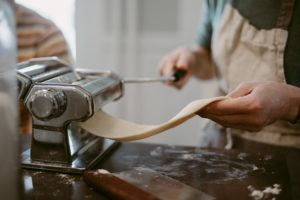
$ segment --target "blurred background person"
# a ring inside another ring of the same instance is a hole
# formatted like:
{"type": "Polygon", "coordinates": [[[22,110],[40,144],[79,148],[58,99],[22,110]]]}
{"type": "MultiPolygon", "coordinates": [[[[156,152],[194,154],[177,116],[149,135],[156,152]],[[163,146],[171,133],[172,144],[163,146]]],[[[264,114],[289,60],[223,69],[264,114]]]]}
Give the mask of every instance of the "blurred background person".
{"type": "MultiPolygon", "coordinates": [[[[20,4],[16,4],[16,21],[17,43],[17,54],[18,62],[26,61],[32,58],[56,56],[60,58],[69,63],[72,63],[72,59],[70,55],[69,48],[64,36],[60,30],[53,22],[46,18],[40,15],[36,12],[20,4]]],[[[19,122],[20,126],[20,133],[32,133],[31,116],[27,109],[22,102],[19,103],[20,109],[20,118],[19,122]]]]}

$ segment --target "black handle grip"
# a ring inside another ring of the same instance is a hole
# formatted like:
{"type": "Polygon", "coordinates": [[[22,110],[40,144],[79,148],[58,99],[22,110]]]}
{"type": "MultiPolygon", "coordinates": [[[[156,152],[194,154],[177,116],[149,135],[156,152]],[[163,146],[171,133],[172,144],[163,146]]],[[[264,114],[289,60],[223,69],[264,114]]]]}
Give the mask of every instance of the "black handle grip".
{"type": "Polygon", "coordinates": [[[177,82],[183,78],[187,73],[187,71],[182,69],[177,69],[173,72],[172,76],[173,78],[173,82],[177,82]]]}

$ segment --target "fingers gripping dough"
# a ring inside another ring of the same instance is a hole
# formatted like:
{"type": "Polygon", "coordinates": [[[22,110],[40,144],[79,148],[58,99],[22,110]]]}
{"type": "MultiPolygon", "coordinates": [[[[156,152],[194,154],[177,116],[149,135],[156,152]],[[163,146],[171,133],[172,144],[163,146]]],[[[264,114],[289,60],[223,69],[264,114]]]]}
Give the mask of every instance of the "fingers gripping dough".
{"type": "Polygon", "coordinates": [[[162,124],[158,125],[142,125],[134,123],[113,117],[106,113],[101,110],[95,113],[91,118],[84,122],[80,122],[79,125],[84,129],[97,136],[115,140],[123,141],[127,141],[143,139],[159,133],[171,128],[175,127],[194,116],[200,110],[207,105],[213,102],[221,100],[226,99],[226,97],[217,97],[215,98],[198,100],[190,103],[181,110],[178,114],[168,121],[162,124]]]}

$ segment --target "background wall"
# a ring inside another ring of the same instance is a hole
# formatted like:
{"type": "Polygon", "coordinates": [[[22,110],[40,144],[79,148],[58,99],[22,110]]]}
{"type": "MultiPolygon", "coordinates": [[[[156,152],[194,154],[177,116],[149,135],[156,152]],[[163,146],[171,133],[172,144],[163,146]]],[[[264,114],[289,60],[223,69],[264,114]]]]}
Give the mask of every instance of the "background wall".
{"type": "MultiPolygon", "coordinates": [[[[112,70],[123,77],[146,77],[158,76],[157,71],[157,66],[162,57],[168,52],[178,46],[184,44],[189,45],[194,43],[198,23],[200,14],[201,1],[197,0],[93,0],[86,1],[81,0],[76,0],[76,14],[75,18],[77,66],[91,68],[99,70],[112,70]]],[[[142,84],[134,84],[126,85],[124,98],[107,106],[103,109],[116,116],[139,123],[153,124],[157,124],[169,119],[188,103],[193,100],[201,98],[208,97],[213,95],[214,82],[201,82],[193,79],[187,86],[180,91],[160,83],[142,84]]],[[[143,142],[148,142],[190,145],[197,145],[201,137],[201,129],[204,122],[199,118],[195,118],[178,127],[156,136],[140,141],[143,142]]]]}

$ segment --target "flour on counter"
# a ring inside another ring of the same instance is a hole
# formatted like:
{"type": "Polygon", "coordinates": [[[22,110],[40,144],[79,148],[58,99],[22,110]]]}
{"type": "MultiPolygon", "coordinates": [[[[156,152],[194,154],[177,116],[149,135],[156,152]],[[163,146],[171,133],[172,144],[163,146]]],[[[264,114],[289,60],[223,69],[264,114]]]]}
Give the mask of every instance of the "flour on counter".
{"type": "Polygon", "coordinates": [[[237,155],[238,159],[243,160],[249,156],[249,154],[243,152],[241,153],[240,153],[237,155]]]}
{"type": "Polygon", "coordinates": [[[184,154],[182,157],[182,159],[187,160],[193,160],[194,158],[194,156],[190,154],[184,154]]]}
{"type": "Polygon", "coordinates": [[[157,147],[149,153],[151,154],[149,155],[154,156],[161,156],[163,152],[162,149],[162,147],[157,147]]]}
{"type": "Polygon", "coordinates": [[[95,170],[93,173],[94,175],[103,174],[110,174],[110,172],[104,169],[97,169],[99,170],[95,170]]]}
{"type": "Polygon", "coordinates": [[[253,165],[253,171],[255,171],[259,169],[256,165],[253,165]]]}
{"type": "Polygon", "coordinates": [[[259,190],[254,188],[253,186],[249,185],[248,188],[250,190],[251,194],[249,196],[253,197],[254,200],[260,200],[268,198],[273,197],[272,199],[276,199],[275,198],[274,196],[279,195],[282,190],[280,185],[279,184],[275,184],[272,186],[267,187],[263,190],[259,190]]]}
{"type": "Polygon", "coordinates": [[[265,155],[264,158],[264,160],[271,160],[272,159],[272,155],[265,155]]]}
{"type": "Polygon", "coordinates": [[[75,181],[75,177],[72,177],[74,176],[67,174],[63,174],[57,173],[55,174],[58,178],[59,176],[59,182],[62,183],[67,184],[71,184],[75,181]]]}

